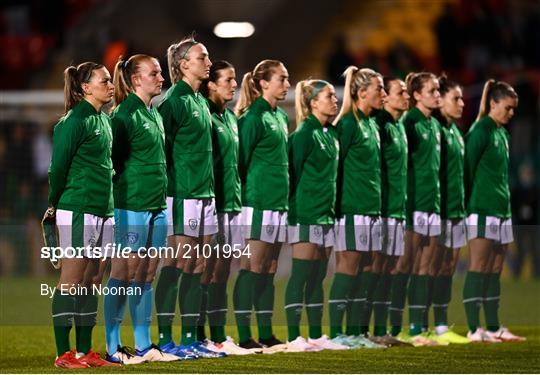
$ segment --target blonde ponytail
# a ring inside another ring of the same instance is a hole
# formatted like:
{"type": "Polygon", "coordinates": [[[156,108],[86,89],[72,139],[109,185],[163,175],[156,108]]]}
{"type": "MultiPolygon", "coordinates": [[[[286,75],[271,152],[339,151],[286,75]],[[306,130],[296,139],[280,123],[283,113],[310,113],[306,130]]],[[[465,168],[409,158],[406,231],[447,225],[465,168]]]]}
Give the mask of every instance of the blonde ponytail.
{"type": "Polygon", "coordinates": [[[279,60],[263,60],[255,66],[252,72],[249,72],[245,74],[242,81],[239,99],[235,107],[235,114],[239,116],[244,113],[247,109],[258,97],[262,95],[262,89],[259,82],[262,80],[270,81],[276,68],[284,65],[279,60]]]}
{"type": "Polygon", "coordinates": [[[488,96],[495,81],[494,79],[488,79],[484,85],[481,99],[479,107],[479,111],[477,117],[476,116],[476,121],[478,121],[489,113],[489,101],[488,96]]]}
{"type": "Polygon", "coordinates": [[[257,97],[261,96],[262,93],[258,90],[254,81],[253,80],[252,72],[247,72],[249,73],[244,74],[243,79],[241,85],[240,95],[234,109],[235,114],[238,116],[242,115],[257,97]]]}
{"type": "Polygon", "coordinates": [[[342,75],[345,77],[345,82],[343,96],[343,100],[341,108],[339,113],[333,123],[335,126],[339,121],[343,117],[349,112],[351,111],[354,102],[353,97],[357,95],[357,91],[353,91],[351,87],[353,83],[353,77],[356,72],[360,69],[354,66],[349,66],[342,75]]]}
{"type": "Polygon", "coordinates": [[[307,85],[307,80],[302,80],[297,83],[295,91],[295,104],[296,124],[297,128],[300,124],[300,123],[306,119],[310,112],[309,104],[305,101],[306,96],[304,95],[304,91],[307,85]]]}
{"type": "Polygon", "coordinates": [[[478,115],[476,121],[489,114],[490,110],[490,101],[498,102],[502,99],[509,97],[514,99],[518,99],[518,95],[510,84],[502,81],[497,81],[490,79],[485,83],[484,87],[478,115]]]}
{"type": "Polygon", "coordinates": [[[127,64],[127,60],[124,60],[120,57],[114,68],[113,83],[115,87],[114,91],[115,107],[125,100],[128,95],[132,90],[130,79],[126,80],[124,73],[125,67],[127,64]]]}
{"type": "Polygon", "coordinates": [[[372,79],[378,77],[382,78],[381,74],[369,68],[364,68],[360,69],[354,66],[349,66],[343,74],[345,78],[344,94],[342,106],[338,115],[334,121],[334,125],[338,123],[340,119],[352,110],[355,117],[358,121],[356,101],[358,100],[358,92],[361,90],[366,90],[371,84],[372,79]]]}

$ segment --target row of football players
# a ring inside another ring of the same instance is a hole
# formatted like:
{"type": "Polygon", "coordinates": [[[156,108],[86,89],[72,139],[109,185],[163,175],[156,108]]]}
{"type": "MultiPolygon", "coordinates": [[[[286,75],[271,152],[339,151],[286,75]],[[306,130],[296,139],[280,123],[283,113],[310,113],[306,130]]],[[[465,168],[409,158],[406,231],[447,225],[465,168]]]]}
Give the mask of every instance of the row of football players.
{"type": "MultiPolygon", "coordinates": [[[[159,344],[153,344],[150,335],[154,280],[160,259],[112,257],[109,289],[141,291],[134,295],[110,294],[104,297],[107,350],[106,361],[91,349],[91,334],[97,314],[97,295],[64,295],[55,291],[52,310],[58,356],[55,366],[76,368],[261,352],[382,347],[401,344],[426,345],[521,339],[498,324],[499,279],[506,245],[512,241],[508,185],[508,135],[503,127],[511,118],[517,105],[517,94],[508,84],[491,80],[486,83],[478,119],[464,139],[456,124],[464,108],[460,84],[429,73],[410,73],[405,80],[387,78],[370,69],[347,68],[343,103],[339,112],[334,87],[324,80],[310,79],[297,83],[295,99],[297,129],[288,136],[288,118],[277,102],[284,100],[290,87],[287,69],[279,60],[264,60],[244,76],[234,114],[225,105],[233,99],[237,85],[234,67],[226,61],[211,62],[205,45],[189,38],[170,46],[167,54],[172,86],[156,109],[150,100],[161,93],[163,79],[157,58],[137,54],[117,62],[113,80],[104,66],[89,62],[65,69],[66,114],[55,127],[53,154],[50,170],[49,216],[56,218],[62,247],[82,247],[115,242],[133,248],[170,245],[187,251],[216,240],[218,245],[246,245],[234,289],[233,302],[240,344],[225,335],[230,257],[204,257],[200,252],[163,258],[155,291],[159,344]],[[464,302],[470,330],[466,338],[449,329],[446,314],[458,249],[470,241],[470,262],[464,289],[464,302]],[[285,344],[276,338],[271,325],[274,306],[274,278],[282,242],[292,244],[292,269],[284,296],[289,338],[285,344]],[[336,270],[327,302],[330,321],[330,335],[322,334],[323,285],[331,248],[336,252],[336,270]],[[126,304],[130,307],[135,339],[134,352],[120,343],[120,327],[126,304]],[[175,344],[171,332],[178,300],[182,325],[180,345],[175,344]],[[408,290],[411,328],[407,334],[401,330],[402,315],[408,290]],[[305,306],[310,330],[307,341],[300,335],[300,317],[305,306]],[[69,333],[74,320],[77,332],[76,353],[70,349],[69,333]],[[255,310],[260,340],[254,341],[251,331],[251,314],[255,310]],[[434,308],[435,333],[428,333],[428,307],[434,308]],[[479,327],[479,304],[484,303],[487,331],[479,327]],[[114,98],[115,107],[110,117],[100,109],[114,98]],[[373,336],[368,334],[371,315],[375,316],[373,336]],[[210,325],[210,339],[205,340],[204,322],[210,325]],[[392,330],[387,334],[387,319],[392,330]]],[[[89,285],[101,282],[105,270],[94,259],[63,259],[59,284],[89,285]]]]}

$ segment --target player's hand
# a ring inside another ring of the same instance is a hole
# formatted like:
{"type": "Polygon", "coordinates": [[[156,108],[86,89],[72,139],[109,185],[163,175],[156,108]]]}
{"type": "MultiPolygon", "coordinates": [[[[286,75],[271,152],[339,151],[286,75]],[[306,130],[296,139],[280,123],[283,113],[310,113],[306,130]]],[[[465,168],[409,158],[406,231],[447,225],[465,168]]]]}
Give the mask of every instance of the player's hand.
{"type": "Polygon", "coordinates": [[[53,207],[48,207],[44,214],[43,219],[43,220],[47,220],[54,219],[56,215],[56,209],[53,207]]]}

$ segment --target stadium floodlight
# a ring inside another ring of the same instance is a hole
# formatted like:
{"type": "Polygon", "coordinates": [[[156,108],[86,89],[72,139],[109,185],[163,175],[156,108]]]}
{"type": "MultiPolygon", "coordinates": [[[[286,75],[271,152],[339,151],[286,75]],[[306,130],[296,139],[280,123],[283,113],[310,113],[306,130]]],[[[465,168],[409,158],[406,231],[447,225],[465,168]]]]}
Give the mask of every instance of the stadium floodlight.
{"type": "Polygon", "coordinates": [[[255,29],[251,23],[247,22],[220,22],[215,26],[213,31],[215,35],[221,38],[245,38],[249,37],[254,33],[255,29]]]}

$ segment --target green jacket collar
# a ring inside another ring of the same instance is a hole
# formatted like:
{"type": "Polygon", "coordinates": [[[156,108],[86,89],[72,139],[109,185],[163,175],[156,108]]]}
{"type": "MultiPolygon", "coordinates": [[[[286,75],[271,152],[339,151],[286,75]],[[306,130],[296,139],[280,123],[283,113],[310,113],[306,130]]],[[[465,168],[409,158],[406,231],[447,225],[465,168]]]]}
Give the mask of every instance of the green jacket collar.
{"type": "Polygon", "coordinates": [[[195,93],[189,84],[182,80],[179,80],[173,87],[172,95],[176,96],[191,95],[195,95],[195,93]]]}
{"type": "Polygon", "coordinates": [[[85,99],[84,99],[76,105],[73,109],[74,110],[76,109],[77,111],[82,113],[86,115],[91,115],[100,113],[93,107],[93,105],[85,99]]]}
{"type": "Polygon", "coordinates": [[[133,104],[134,106],[139,107],[143,107],[147,108],[145,104],[139,96],[132,92],[130,92],[127,97],[126,100],[133,104]]]}
{"type": "Polygon", "coordinates": [[[214,114],[222,115],[225,111],[221,111],[217,104],[211,100],[207,98],[207,100],[209,107],[211,113],[214,114]]]}
{"type": "Polygon", "coordinates": [[[377,116],[381,119],[381,124],[391,123],[392,124],[396,124],[397,122],[390,113],[383,108],[378,112],[377,116]]]}
{"type": "Polygon", "coordinates": [[[486,127],[491,128],[494,130],[498,129],[497,123],[488,115],[486,115],[482,118],[482,119],[484,123],[485,121],[486,127]]]}
{"type": "Polygon", "coordinates": [[[273,112],[278,109],[277,108],[274,110],[271,106],[269,102],[261,96],[254,101],[252,105],[262,111],[271,111],[273,112]]]}
{"type": "Polygon", "coordinates": [[[424,114],[419,108],[415,106],[409,110],[410,116],[412,116],[419,121],[428,120],[428,119],[424,114]]]}
{"type": "Polygon", "coordinates": [[[365,115],[362,110],[358,109],[357,112],[358,118],[361,120],[367,119],[369,117],[365,115]]]}

